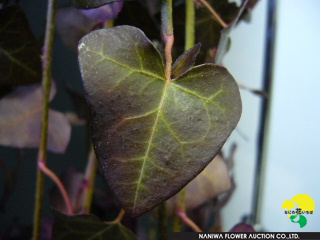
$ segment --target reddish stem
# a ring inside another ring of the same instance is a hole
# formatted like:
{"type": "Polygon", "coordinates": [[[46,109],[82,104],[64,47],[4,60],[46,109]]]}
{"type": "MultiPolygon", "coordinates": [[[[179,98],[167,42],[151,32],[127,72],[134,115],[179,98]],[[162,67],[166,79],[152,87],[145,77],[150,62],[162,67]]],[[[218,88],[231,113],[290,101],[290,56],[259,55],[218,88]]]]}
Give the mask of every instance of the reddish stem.
{"type": "Polygon", "coordinates": [[[186,212],[179,208],[176,211],[177,216],[179,216],[184,223],[190,227],[196,232],[202,232],[202,230],[189,218],[186,214],[186,212]]]}
{"type": "Polygon", "coordinates": [[[38,165],[40,170],[46,175],[53,180],[58,187],[61,193],[66,205],[68,213],[72,215],[73,213],[72,205],[70,199],[66,190],[63,184],[57,176],[48,168],[47,167],[44,162],[40,161],[39,160],[38,165]]]}

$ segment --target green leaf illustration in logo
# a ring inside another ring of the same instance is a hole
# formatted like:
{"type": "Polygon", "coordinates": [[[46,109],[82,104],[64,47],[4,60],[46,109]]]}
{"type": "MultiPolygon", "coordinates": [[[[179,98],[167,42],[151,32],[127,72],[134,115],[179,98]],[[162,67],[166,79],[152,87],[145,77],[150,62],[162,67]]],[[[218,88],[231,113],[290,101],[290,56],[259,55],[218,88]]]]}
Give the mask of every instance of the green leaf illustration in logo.
{"type": "Polygon", "coordinates": [[[93,144],[103,173],[110,187],[124,209],[132,216],[138,216],[150,210],[174,195],[201,172],[211,161],[221,148],[226,140],[238,123],[241,113],[241,101],[238,87],[234,79],[224,67],[212,64],[201,65],[191,68],[190,61],[181,61],[185,66],[177,66],[176,78],[168,82],[165,75],[163,62],[159,53],[141,30],[130,26],[120,26],[112,28],[94,31],[84,37],[79,43],[79,60],[91,117],[91,132],[93,144]]]}
{"type": "Polygon", "coordinates": [[[291,221],[291,222],[296,223],[298,223],[300,226],[300,228],[304,228],[302,227],[306,226],[307,222],[306,216],[305,218],[303,215],[297,214],[298,215],[293,215],[290,217],[291,221]],[[299,220],[297,221],[292,220],[298,217],[296,216],[299,216],[299,220]]]}

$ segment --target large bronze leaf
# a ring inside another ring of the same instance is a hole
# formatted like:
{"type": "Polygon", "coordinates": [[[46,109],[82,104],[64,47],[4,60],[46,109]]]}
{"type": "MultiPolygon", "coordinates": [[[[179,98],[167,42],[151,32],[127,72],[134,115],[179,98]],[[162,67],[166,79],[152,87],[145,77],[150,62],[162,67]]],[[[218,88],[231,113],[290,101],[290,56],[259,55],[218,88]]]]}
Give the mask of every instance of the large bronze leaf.
{"type": "Polygon", "coordinates": [[[128,25],[91,32],[80,41],[79,48],[79,60],[91,117],[92,138],[96,153],[103,173],[115,195],[127,212],[133,216],[138,216],[150,210],[175,194],[202,171],[218,152],[235,127],[241,115],[241,101],[238,87],[233,78],[225,68],[217,65],[208,64],[195,67],[172,81],[166,81],[162,59],[157,51],[141,30],[128,25]]]}

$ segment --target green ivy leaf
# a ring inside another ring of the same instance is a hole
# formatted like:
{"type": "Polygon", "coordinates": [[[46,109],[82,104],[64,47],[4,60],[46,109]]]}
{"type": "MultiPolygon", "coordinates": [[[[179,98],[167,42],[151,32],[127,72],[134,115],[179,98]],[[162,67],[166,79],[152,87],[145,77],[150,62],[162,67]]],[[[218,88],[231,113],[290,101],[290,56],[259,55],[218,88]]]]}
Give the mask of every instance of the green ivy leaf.
{"type": "Polygon", "coordinates": [[[98,218],[94,215],[85,214],[81,215],[72,215],[74,216],[67,215],[55,210],[53,210],[55,220],[53,228],[53,240],[99,240],[103,239],[122,240],[136,240],[135,235],[128,229],[120,223],[104,223],[98,218]]]}
{"type": "Polygon", "coordinates": [[[241,114],[241,101],[238,87],[233,78],[224,67],[211,64],[197,66],[171,82],[166,81],[162,59],[157,51],[141,30],[130,26],[120,26],[92,32],[84,37],[79,43],[79,60],[90,112],[92,140],[103,173],[115,195],[127,212],[133,216],[138,216],[150,210],[175,194],[202,171],[218,152],[237,124],[241,114]]]}
{"type": "Polygon", "coordinates": [[[41,78],[41,62],[40,58],[41,52],[35,39],[29,27],[28,21],[23,11],[18,6],[11,6],[0,9],[0,82],[6,84],[12,85],[29,84],[40,82],[41,78]]]}
{"type": "Polygon", "coordinates": [[[125,1],[129,1],[127,0],[70,0],[73,5],[77,8],[84,9],[88,9],[97,8],[110,3],[114,2],[125,1]]]}
{"type": "Polygon", "coordinates": [[[196,58],[200,50],[201,44],[199,43],[194,46],[181,55],[175,62],[172,68],[172,72],[171,76],[172,78],[176,78],[180,76],[189,70],[194,66],[196,58]]]}

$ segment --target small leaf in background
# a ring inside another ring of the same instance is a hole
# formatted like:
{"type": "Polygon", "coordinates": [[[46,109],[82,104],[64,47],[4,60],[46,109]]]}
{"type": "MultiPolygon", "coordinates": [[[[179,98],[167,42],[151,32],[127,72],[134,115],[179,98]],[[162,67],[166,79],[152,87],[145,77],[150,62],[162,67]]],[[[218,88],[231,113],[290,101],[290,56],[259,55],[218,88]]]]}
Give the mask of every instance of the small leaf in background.
{"type": "Polygon", "coordinates": [[[236,225],[229,231],[232,232],[256,232],[252,226],[248,224],[244,223],[240,223],[236,225]]]}
{"type": "MultiPolygon", "coordinates": [[[[195,28],[196,32],[196,41],[201,42],[202,46],[206,48],[210,48],[217,47],[220,37],[220,32],[223,28],[213,17],[209,10],[202,6],[196,9],[196,20],[195,24],[196,24],[195,28]]],[[[236,16],[239,8],[237,7],[236,3],[223,0],[210,0],[208,2],[223,19],[227,24],[232,22],[236,16]]]]}
{"type": "Polygon", "coordinates": [[[89,9],[101,7],[101,6],[115,2],[119,2],[124,1],[126,0],[70,0],[73,5],[78,8],[83,9],[89,9]]]}
{"type": "Polygon", "coordinates": [[[122,1],[118,2],[116,2],[108,4],[98,8],[92,9],[88,9],[80,10],[81,12],[89,18],[103,21],[112,20],[116,18],[122,9],[124,2],[122,1]]]}
{"type": "Polygon", "coordinates": [[[211,161],[218,152],[239,121],[241,113],[241,101],[238,87],[234,79],[225,68],[217,65],[208,64],[195,67],[178,78],[171,82],[166,81],[162,59],[157,51],[141,30],[130,26],[119,26],[111,28],[94,31],[84,37],[79,43],[79,60],[90,112],[92,141],[103,173],[111,189],[125,210],[132,216],[138,216],[150,210],[174,195],[201,172],[211,161]]]}
{"type": "Polygon", "coordinates": [[[219,64],[221,64],[223,58],[228,49],[229,40],[229,36],[231,32],[234,28],[241,16],[246,7],[249,0],[244,0],[236,16],[232,22],[229,26],[221,31],[221,34],[218,45],[217,50],[214,57],[214,63],[219,64]]]}
{"type": "Polygon", "coordinates": [[[100,240],[104,239],[107,240],[136,240],[136,236],[128,229],[120,223],[103,223],[100,219],[93,215],[86,214],[80,215],[74,215],[72,216],[63,214],[58,211],[53,210],[55,221],[53,228],[53,240],[100,240]]]}
{"type": "MultiPolygon", "coordinates": [[[[221,155],[217,155],[199,175],[186,186],[185,205],[186,209],[189,210],[196,208],[206,202],[206,201],[211,200],[223,193],[229,190],[231,186],[231,179],[228,168],[226,163],[223,159],[221,155]]],[[[176,203],[178,202],[180,197],[180,193],[168,200],[168,211],[172,212],[176,203]]]]}
{"type": "MultiPolygon", "coordinates": [[[[83,187],[85,183],[84,174],[80,172],[79,172],[73,168],[68,168],[68,169],[64,171],[61,177],[61,180],[66,189],[71,202],[72,207],[75,213],[82,209],[81,208],[82,199],[83,187]]],[[[65,202],[62,196],[60,190],[56,187],[58,186],[54,186],[50,193],[51,202],[51,206],[55,209],[65,213],[68,213],[65,202]]]]}
{"type": "Polygon", "coordinates": [[[18,6],[8,6],[0,10],[0,83],[14,85],[30,84],[40,82],[41,78],[41,51],[36,40],[33,35],[29,26],[28,21],[23,11],[18,6]]]}
{"type": "MultiPolygon", "coordinates": [[[[0,101],[0,145],[22,148],[38,148],[40,143],[42,116],[42,107],[43,93],[41,85],[33,85],[29,86],[22,86],[17,88],[12,92],[4,97],[0,101]]],[[[55,110],[49,110],[48,146],[48,149],[57,153],[64,153],[69,143],[71,132],[71,127],[65,115],[55,110]]],[[[55,88],[53,87],[50,100],[55,94],[55,88]]]]}
{"type": "Polygon", "coordinates": [[[200,50],[201,46],[201,44],[199,43],[197,44],[182,54],[175,62],[172,68],[172,72],[171,76],[173,79],[178,77],[182,75],[188,71],[194,66],[196,58],[200,50]]]}
{"type": "Polygon", "coordinates": [[[92,30],[96,23],[96,21],[89,18],[82,14],[80,10],[73,7],[65,7],[57,9],[56,17],[56,26],[59,33],[65,45],[75,52],[77,52],[78,43],[81,38],[92,30]]]}

